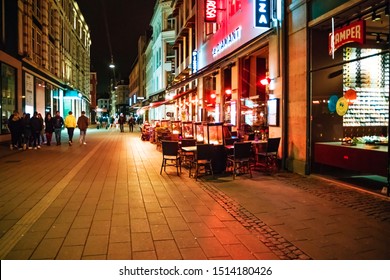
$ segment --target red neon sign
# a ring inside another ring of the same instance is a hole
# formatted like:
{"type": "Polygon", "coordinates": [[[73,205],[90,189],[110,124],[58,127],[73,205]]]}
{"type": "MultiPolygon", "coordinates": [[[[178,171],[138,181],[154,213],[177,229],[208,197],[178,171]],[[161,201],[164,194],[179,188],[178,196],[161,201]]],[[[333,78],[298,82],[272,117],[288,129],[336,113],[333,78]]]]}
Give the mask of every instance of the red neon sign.
{"type": "Polygon", "coordinates": [[[217,16],[217,1],[215,0],[205,0],[205,22],[216,22],[217,16]]]}

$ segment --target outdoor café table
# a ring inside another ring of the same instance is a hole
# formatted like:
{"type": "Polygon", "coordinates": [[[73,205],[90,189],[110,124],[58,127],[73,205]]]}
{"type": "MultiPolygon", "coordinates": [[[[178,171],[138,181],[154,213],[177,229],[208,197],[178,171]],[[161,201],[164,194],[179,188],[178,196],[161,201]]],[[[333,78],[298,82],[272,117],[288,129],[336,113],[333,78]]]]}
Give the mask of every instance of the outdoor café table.
{"type": "Polygon", "coordinates": [[[197,147],[195,146],[187,146],[185,147],[181,147],[182,150],[186,152],[191,152],[195,153],[197,151],[197,147]]]}

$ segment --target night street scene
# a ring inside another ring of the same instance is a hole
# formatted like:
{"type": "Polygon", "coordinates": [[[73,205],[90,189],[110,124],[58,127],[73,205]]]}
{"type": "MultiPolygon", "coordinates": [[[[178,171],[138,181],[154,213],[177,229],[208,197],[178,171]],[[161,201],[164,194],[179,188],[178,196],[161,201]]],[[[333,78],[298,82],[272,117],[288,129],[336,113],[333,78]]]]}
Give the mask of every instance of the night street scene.
{"type": "MultiPolygon", "coordinates": [[[[293,261],[299,262],[332,261],[386,261],[390,260],[389,124],[390,54],[389,0],[310,0],[148,0],[142,1],[106,0],[1,0],[0,59],[1,68],[0,195],[0,258],[1,262],[38,260],[205,261],[249,261],[293,261]]],[[[237,275],[251,274],[272,276],[271,268],[246,268],[237,275]]],[[[225,276],[228,270],[213,268],[214,275],[225,276]]],[[[133,272],[125,267],[117,275],[128,275],[133,272]]]]}

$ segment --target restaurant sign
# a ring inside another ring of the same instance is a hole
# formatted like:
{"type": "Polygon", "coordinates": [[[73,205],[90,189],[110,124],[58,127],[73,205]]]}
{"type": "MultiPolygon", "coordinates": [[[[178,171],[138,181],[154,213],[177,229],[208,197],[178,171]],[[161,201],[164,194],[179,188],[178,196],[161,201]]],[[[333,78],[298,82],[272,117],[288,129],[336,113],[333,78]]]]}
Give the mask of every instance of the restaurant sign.
{"type": "Polygon", "coordinates": [[[255,12],[255,16],[254,14],[255,20],[255,27],[261,27],[270,28],[271,24],[269,23],[271,22],[270,15],[270,0],[255,0],[254,2],[255,8],[254,6],[255,12]]]}
{"type": "Polygon", "coordinates": [[[365,42],[365,20],[360,20],[349,25],[334,31],[335,34],[329,33],[329,55],[332,55],[336,50],[344,45],[349,43],[356,42],[362,44],[365,42]]]}
{"type": "Polygon", "coordinates": [[[217,1],[215,0],[205,0],[205,16],[204,21],[207,22],[214,22],[214,24],[217,20],[217,1]]]}
{"type": "Polygon", "coordinates": [[[242,31],[241,25],[234,30],[234,31],[229,34],[218,43],[217,46],[214,47],[212,51],[212,55],[215,56],[217,55],[226,49],[231,45],[236,42],[241,38],[241,29],[242,31]]]}

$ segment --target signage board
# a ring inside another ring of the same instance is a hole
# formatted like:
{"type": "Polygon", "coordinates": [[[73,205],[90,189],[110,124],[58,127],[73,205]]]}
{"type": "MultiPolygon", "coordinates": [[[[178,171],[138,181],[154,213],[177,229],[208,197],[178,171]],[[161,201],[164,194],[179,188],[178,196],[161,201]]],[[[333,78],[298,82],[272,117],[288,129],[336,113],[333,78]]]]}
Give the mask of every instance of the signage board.
{"type": "Polygon", "coordinates": [[[215,23],[217,20],[217,0],[205,0],[205,14],[204,21],[207,22],[211,22],[215,23]]]}
{"type": "Polygon", "coordinates": [[[270,8],[270,0],[254,0],[254,5],[255,5],[254,9],[254,13],[255,27],[262,28],[269,28],[271,27],[270,8]]]}
{"type": "Polygon", "coordinates": [[[365,42],[365,20],[360,20],[342,28],[336,29],[333,34],[329,32],[329,45],[328,49],[329,51],[329,55],[332,55],[336,50],[344,45],[349,43],[356,42],[362,44],[365,42]]]}

